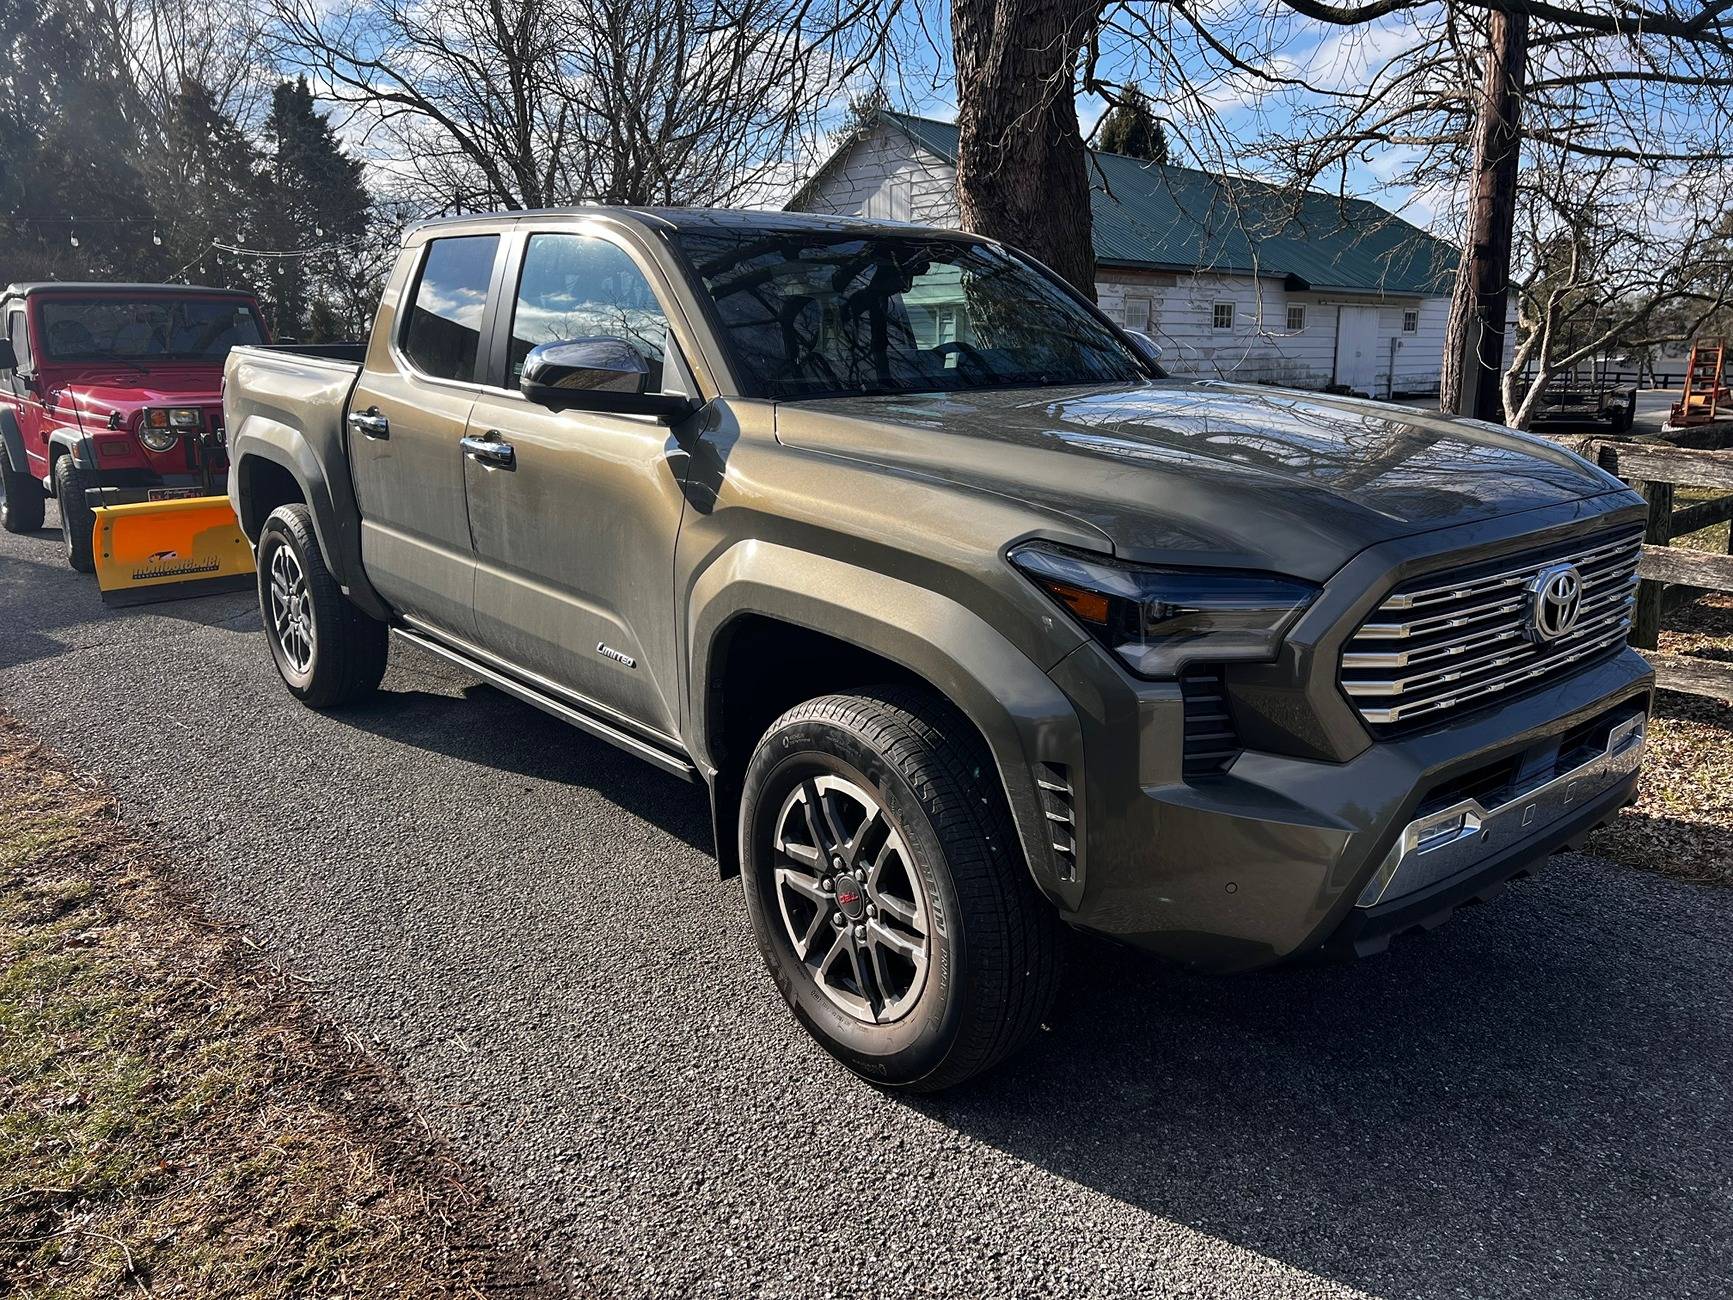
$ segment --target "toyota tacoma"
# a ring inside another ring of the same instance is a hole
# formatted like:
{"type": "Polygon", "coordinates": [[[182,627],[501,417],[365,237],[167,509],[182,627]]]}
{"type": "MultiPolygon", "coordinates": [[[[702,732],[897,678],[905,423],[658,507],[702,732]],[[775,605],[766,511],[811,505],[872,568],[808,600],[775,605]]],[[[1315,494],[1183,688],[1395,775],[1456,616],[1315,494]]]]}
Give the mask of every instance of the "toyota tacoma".
{"type": "Polygon", "coordinates": [[[882,1085],[937,1090],[992,1066],[1036,1032],[1058,979],[1065,926],[1109,936],[1199,969],[1241,971],[1316,952],[1363,954],[1478,899],[1611,816],[1633,796],[1653,684],[1644,659],[1626,646],[1644,513],[1637,495],[1562,446],[1491,425],[1347,398],[1163,376],[1156,351],[1016,249],[953,231],[785,214],[601,209],[443,219],[409,232],[367,344],[349,358],[243,346],[226,363],[231,501],[255,550],[266,641],[288,689],[314,709],[345,705],[379,685],[391,633],[671,774],[707,786],[723,872],[741,872],[750,922],[775,983],[801,1023],[838,1059],[882,1085]]]}

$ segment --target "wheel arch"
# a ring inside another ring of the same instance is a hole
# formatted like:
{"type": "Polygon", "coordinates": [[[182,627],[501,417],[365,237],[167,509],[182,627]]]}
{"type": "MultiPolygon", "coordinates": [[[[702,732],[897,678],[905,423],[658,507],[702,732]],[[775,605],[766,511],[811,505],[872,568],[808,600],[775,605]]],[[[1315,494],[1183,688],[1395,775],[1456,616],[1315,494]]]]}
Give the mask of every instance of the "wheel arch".
{"type": "Polygon", "coordinates": [[[30,470],[22,433],[15,412],[10,409],[0,409],[0,451],[4,454],[11,469],[16,473],[30,475],[30,470]]]}
{"type": "MultiPolygon", "coordinates": [[[[739,869],[731,831],[738,816],[739,776],[763,728],[788,707],[814,695],[890,681],[922,687],[945,699],[976,730],[993,759],[1034,883],[1055,903],[1069,910],[1082,898],[1082,828],[1074,820],[1059,836],[1037,776],[1038,769],[1063,772],[1074,786],[1082,777],[1080,724],[1070,703],[1046,673],[980,617],[948,597],[880,572],[770,544],[744,543],[710,566],[693,586],[688,613],[691,751],[709,780],[723,874],[739,869]],[[1055,847],[1068,839],[1069,854],[1055,847]]],[[[1074,787],[1066,814],[1081,818],[1082,790],[1074,787]]]]}
{"type": "Polygon", "coordinates": [[[326,563],[344,594],[374,618],[388,618],[389,610],[367,580],[361,561],[359,513],[346,477],[336,484],[305,436],[289,424],[254,415],[246,418],[230,435],[229,497],[245,535],[255,543],[272,509],[296,501],[308,507],[316,538],[326,563]]]}

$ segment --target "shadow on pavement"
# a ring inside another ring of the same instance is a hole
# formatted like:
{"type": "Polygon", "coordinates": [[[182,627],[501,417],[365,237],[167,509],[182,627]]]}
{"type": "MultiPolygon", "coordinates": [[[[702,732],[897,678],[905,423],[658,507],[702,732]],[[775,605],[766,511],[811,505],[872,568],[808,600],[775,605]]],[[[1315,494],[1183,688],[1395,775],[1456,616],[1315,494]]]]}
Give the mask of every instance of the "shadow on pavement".
{"type": "MultiPolygon", "coordinates": [[[[1295,968],[1221,979],[1180,975],[1131,953],[1083,941],[1050,1033],[1026,1056],[966,1093],[916,1103],[958,1129],[1073,1181],[1327,1278],[1382,1295],[1733,1295],[1733,1132],[1726,1123],[1733,1086],[1733,1013],[1726,998],[1726,973],[1669,961],[1665,943],[1675,919],[1631,914],[1632,924],[1572,906],[1582,891],[1549,887],[1546,872],[1435,934],[1407,939],[1385,957],[1349,966],[1295,968]]],[[[1700,906],[1701,927],[1733,932],[1721,894],[1665,887],[1667,900],[1700,906]]],[[[1581,859],[1554,861],[1553,872],[1616,872],[1581,859]]],[[[1655,892],[1615,881],[1613,892],[1649,901],[1655,892]]]]}
{"type": "MultiPolygon", "coordinates": [[[[496,770],[554,783],[586,787],[707,855],[715,851],[704,788],[672,777],[492,687],[459,675],[455,680],[465,683],[460,697],[417,690],[386,690],[362,704],[327,715],[333,720],[403,744],[496,770]]],[[[394,663],[403,668],[401,645],[393,645],[394,663]]]]}

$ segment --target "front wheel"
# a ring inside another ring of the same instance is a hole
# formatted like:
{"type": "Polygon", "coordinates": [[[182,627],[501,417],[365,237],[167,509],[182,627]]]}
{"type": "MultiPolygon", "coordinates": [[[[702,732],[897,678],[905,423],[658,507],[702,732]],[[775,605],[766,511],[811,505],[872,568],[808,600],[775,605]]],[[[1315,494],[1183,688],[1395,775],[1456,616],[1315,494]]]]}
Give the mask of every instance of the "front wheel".
{"type": "Polygon", "coordinates": [[[740,832],[745,897],[759,947],[782,995],[801,1023],[827,1051],[864,1077],[886,1086],[929,1092],[956,1085],[1002,1060],[1036,1034],[1057,986],[1061,949],[1058,919],[1030,880],[990,755],[962,717],[936,696],[888,687],[858,695],[820,697],[794,708],[773,723],[751,758],[744,782],[740,832]]]}
{"type": "Polygon", "coordinates": [[[259,599],[263,624],[277,668],[292,694],[313,709],[328,709],[352,703],[377,689],[388,660],[388,630],[385,624],[368,616],[345,597],[325,564],[314,533],[310,511],[301,503],[275,509],[262,528],[256,554],[259,599]]]}
{"type": "Polygon", "coordinates": [[[60,455],[53,465],[53,477],[61,524],[62,536],[69,564],[79,572],[91,573],[95,572],[94,551],[95,516],[85,499],[86,475],[76,466],[71,453],[60,455]]]}

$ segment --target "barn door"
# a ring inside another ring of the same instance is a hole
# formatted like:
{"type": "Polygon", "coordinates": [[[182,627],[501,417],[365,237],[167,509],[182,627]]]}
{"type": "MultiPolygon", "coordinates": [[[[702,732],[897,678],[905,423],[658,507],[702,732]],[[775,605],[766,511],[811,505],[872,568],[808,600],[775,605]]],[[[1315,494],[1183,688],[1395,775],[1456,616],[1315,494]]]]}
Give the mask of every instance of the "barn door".
{"type": "Polygon", "coordinates": [[[1345,306],[1339,307],[1337,349],[1337,382],[1356,391],[1374,395],[1380,374],[1378,340],[1378,309],[1370,306],[1345,306]]]}

